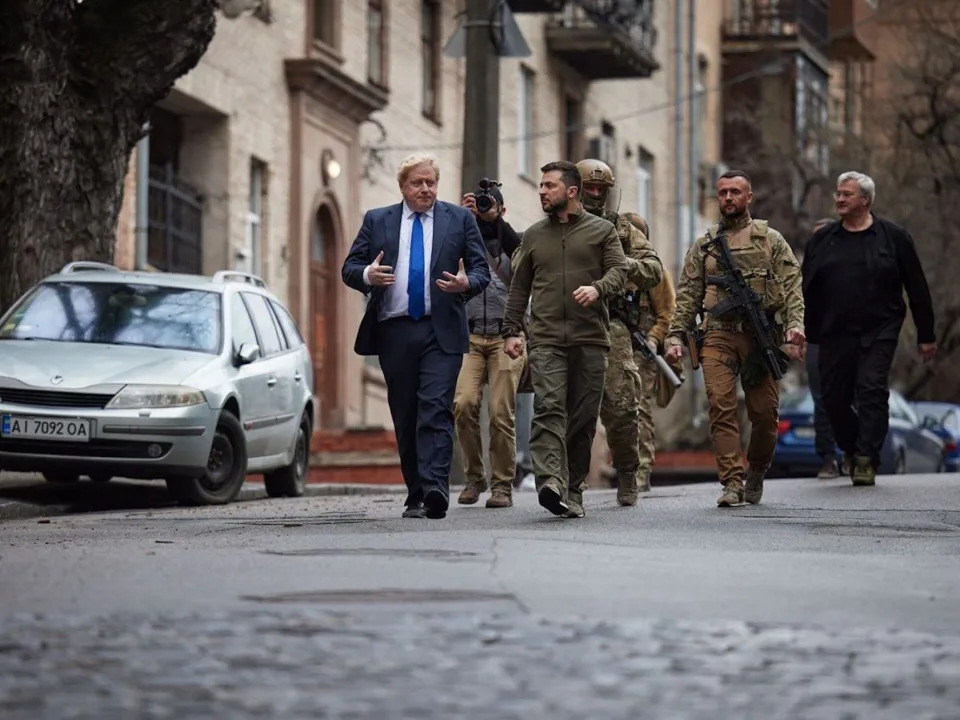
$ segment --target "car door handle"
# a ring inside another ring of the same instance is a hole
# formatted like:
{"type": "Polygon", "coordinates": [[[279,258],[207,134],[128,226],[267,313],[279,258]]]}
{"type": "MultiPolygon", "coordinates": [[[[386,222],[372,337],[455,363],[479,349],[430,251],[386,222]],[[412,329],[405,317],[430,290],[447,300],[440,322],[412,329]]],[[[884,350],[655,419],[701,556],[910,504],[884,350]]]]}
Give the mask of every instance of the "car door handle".
{"type": "Polygon", "coordinates": [[[302,378],[301,372],[297,371],[294,376],[295,383],[296,382],[301,382],[302,378]]]}
{"type": "Polygon", "coordinates": [[[278,381],[276,377],[269,377],[267,381],[267,386],[272,387],[277,384],[278,381]]]}

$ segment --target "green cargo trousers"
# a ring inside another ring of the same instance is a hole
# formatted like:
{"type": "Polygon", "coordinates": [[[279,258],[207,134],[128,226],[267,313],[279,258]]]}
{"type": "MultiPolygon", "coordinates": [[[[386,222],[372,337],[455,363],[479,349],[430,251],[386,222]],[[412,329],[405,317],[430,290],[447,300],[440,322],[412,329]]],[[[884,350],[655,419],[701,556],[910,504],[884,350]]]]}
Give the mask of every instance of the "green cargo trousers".
{"type": "Polygon", "coordinates": [[[529,351],[529,362],[534,392],[534,408],[530,445],[530,452],[538,492],[547,482],[557,485],[564,500],[570,491],[583,492],[589,472],[592,448],[604,386],[608,349],[597,345],[566,347],[537,345],[529,351]]]}

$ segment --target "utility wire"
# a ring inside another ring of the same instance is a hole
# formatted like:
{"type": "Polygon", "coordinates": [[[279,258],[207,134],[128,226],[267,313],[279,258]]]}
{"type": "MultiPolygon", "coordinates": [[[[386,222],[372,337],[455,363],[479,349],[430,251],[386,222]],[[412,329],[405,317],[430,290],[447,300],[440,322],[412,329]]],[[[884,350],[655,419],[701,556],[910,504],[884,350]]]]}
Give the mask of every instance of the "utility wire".
{"type": "MultiPolygon", "coordinates": [[[[721,91],[752,79],[787,69],[789,62],[782,58],[765,63],[754,70],[742,73],[712,87],[682,96],[682,101],[686,102],[695,97],[721,91]]],[[[845,26],[836,30],[820,43],[811,43],[812,47],[822,51],[836,38],[843,36],[861,26],[880,20],[882,16],[915,2],[915,0],[886,0],[881,7],[871,16],[845,26]]],[[[463,141],[446,143],[406,145],[370,145],[363,149],[379,152],[447,150],[462,148],[463,141]]],[[[499,144],[511,144],[523,141],[558,136],[572,130],[585,130],[592,125],[581,124],[556,130],[544,130],[511,137],[500,137],[499,144]]],[[[666,110],[673,110],[678,103],[675,98],[661,103],[657,103],[620,116],[609,117],[608,122],[619,122],[666,110]]]]}

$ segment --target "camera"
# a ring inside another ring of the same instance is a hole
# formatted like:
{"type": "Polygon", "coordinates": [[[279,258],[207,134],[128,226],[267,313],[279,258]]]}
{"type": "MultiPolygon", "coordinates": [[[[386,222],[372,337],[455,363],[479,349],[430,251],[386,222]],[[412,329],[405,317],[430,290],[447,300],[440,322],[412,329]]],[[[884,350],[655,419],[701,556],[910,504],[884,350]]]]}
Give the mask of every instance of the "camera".
{"type": "Polygon", "coordinates": [[[481,213],[486,213],[493,207],[494,203],[502,203],[502,196],[499,190],[501,183],[487,178],[481,178],[478,182],[475,194],[475,200],[477,211],[481,213]]]}

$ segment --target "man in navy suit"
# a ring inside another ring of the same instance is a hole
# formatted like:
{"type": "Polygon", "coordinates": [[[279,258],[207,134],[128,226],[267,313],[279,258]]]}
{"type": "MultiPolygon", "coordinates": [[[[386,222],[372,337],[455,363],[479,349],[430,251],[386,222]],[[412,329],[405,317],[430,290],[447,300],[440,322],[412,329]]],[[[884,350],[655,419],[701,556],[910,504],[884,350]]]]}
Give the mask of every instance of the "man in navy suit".
{"type": "Polygon", "coordinates": [[[439,175],[437,160],[431,155],[414,155],[401,162],[397,176],[403,202],[368,211],[343,265],[341,274],[346,285],[370,296],[354,347],[359,355],[377,355],[387,384],[388,401],[395,428],[403,476],[408,489],[403,517],[443,519],[449,506],[449,472],[452,459],[454,432],[453,399],[463,356],[470,348],[465,308],[467,300],[483,291],[490,279],[481,233],[470,209],[436,200],[439,175]]]}

